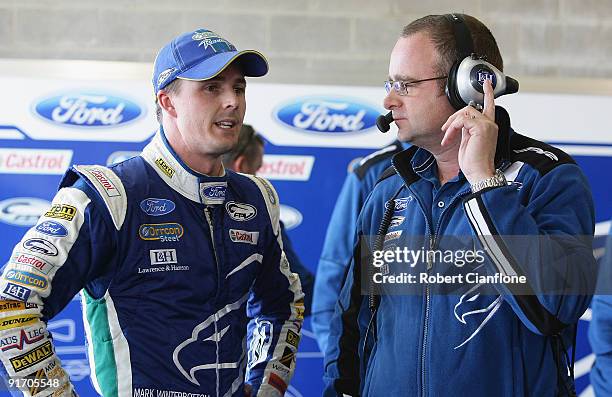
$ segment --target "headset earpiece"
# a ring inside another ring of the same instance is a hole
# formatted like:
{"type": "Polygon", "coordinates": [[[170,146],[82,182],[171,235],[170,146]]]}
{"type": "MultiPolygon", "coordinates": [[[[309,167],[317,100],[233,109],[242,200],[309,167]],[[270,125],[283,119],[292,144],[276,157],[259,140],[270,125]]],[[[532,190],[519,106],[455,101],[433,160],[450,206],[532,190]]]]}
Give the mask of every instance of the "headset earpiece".
{"type": "Polygon", "coordinates": [[[445,92],[450,103],[457,111],[472,102],[483,106],[484,102],[483,86],[485,79],[492,79],[495,97],[507,94],[517,93],[519,86],[518,81],[505,75],[490,63],[474,54],[472,38],[466,23],[460,14],[448,14],[444,16],[452,23],[459,59],[452,66],[448,74],[445,92]]]}

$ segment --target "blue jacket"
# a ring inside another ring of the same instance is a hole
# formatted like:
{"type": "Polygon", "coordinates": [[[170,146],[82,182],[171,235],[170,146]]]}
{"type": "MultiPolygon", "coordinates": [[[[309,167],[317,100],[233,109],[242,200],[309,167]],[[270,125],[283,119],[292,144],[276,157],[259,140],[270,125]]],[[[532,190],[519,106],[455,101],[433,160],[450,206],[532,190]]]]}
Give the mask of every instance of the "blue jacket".
{"type": "Polygon", "coordinates": [[[586,179],[569,156],[555,148],[513,132],[506,112],[499,107],[495,116],[499,127],[496,165],[511,183],[504,187],[488,188],[471,195],[470,185],[462,174],[440,186],[433,156],[425,150],[413,147],[393,157],[391,172],[386,172],[364,205],[357,227],[359,238],[334,317],[325,358],[325,395],[380,396],[440,396],[452,394],[475,396],[552,396],[568,394],[571,389],[561,346],[570,346],[574,325],[589,304],[594,283],[595,261],[592,254],[591,240],[594,229],[594,208],[586,179]],[[406,247],[431,251],[409,265],[397,258],[374,269],[370,260],[377,258],[371,241],[376,237],[385,211],[390,222],[386,235],[380,236],[385,250],[406,247]],[[378,284],[379,302],[373,317],[369,308],[369,281],[384,275],[402,280],[402,272],[416,276],[456,276],[454,283],[378,284]],[[525,277],[526,283],[498,283],[468,276],[467,271],[482,276],[525,277]],[[459,263],[458,253],[479,252],[481,262],[459,263]],[[452,247],[450,263],[436,254],[452,247]],[[568,296],[554,292],[560,288],[574,288],[568,296]]]}
{"type": "Polygon", "coordinates": [[[56,314],[81,290],[93,383],[99,393],[106,396],[184,395],[199,396],[243,396],[244,381],[251,383],[258,396],[283,395],[293,372],[303,313],[303,299],[298,276],[290,272],[280,237],[278,196],[265,179],[245,176],[229,171],[219,178],[196,174],[183,164],[160,132],[140,155],[110,168],[98,166],[76,166],[67,173],[50,209],[17,245],[0,281],[0,315],[20,316],[22,322],[8,323],[0,332],[4,345],[12,338],[18,341],[0,353],[6,370],[10,375],[27,376],[42,370],[41,377],[58,367],[45,322],[56,314]]]}
{"type": "Polygon", "coordinates": [[[317,269],[314,285],[311,324],[321,351],[325,353],[329,334],[330,324],[345,274],[351,258],[354,245],[355,225],[363,204],[373,188],[383,171],[391,165],[390,160],[393,155],[403,150],[402,142],[395,142],[363,158],[355,169],[349,173],[345,180],[331,216],[317,269]]]}
{"type": "Polygon", "coordinates": [[[604,256],[601,260],[600,267],[598,284],[599,286],[598,291],[602,295],[595,295],[591,306],[592,310],[592,317],[589,328],[589,341],[596,357],[595,362],[590,373],[590,380],[597,397],[601,396],[606,397],[612,396],[612,295],[610,295],[610,286],[612,278],[612,233],[607,239],[604,256]]]}

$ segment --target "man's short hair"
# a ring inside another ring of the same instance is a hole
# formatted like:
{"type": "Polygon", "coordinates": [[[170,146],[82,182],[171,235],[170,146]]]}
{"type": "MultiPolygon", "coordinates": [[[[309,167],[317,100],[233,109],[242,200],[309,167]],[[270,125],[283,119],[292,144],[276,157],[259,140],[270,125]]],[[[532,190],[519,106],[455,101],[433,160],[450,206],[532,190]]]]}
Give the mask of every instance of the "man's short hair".
{"type": "MultiPolygon", "coordinates": [[[[180,88],[180,79],[176,79],[170,83],[163,88],[163,89],[167,94],[171,94],[178,93],[178,92],[180,88]]],[[[162,109],[156,97],[155,104],[156,102],[156,117],[159,124],[161,125],[162,123],[163,118],[162,109]]]]}
{"type": "Polygon", "coordinates": [[[232,164],[239,156],[243,155],[250,162],[256,154],[255,150],[258,144],[264,146],[264,140],[254,129],[251,125],[243,124],[240,131],[237,143],[230,152],[223,154],[222,161],[226,168],[232,169],[232,164]]]}
{"type": "MultiPolygon", "coordinates": [[[[436,49],[439,56],[439,60],[436,71],[438,75],[447,75],[453,64],[460,56],[456,43],[452,22],[443,15],[428,15],[412,22],[404,27],[402,33],[401,37],[408,37],[414,34],[423,32],[428,34],[436,49]]],[[[474,46],[474,51],[477,55],[486,57],[487,61],[495,66],[501,71],[503,71],[503,59],[495,39],[489,29],[481,22],[477,19],[469,15],[461,14],[471,34],[474,46]]],[[[440,81],[443,88],[446,83],[445,79],[440,81]]]]}

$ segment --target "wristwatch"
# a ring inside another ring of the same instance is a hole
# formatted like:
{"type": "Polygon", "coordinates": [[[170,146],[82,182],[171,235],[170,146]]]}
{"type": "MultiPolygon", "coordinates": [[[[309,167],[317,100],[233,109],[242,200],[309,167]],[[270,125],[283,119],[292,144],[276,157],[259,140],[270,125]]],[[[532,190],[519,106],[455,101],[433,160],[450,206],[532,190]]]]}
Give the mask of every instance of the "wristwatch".
{"type": "Polygon", "coordinates": [[[495,174],[491,177],[481,180],[474,184],[470,185],[472,193],[475,193],[486,188],[506,186],[507,182],[505,176],[500,170],[496,170],[495,174]]]}

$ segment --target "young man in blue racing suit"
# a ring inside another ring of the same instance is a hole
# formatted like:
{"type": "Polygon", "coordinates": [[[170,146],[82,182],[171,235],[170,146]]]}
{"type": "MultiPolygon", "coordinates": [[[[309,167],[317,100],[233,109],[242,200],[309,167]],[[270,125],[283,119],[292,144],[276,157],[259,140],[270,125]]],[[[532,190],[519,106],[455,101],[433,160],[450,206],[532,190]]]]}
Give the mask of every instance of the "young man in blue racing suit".
{"type": "Polygon", "coordinates": [[[495,107],[490,72],[485,79],[470,79],[470,68],[461,76],[466,86],[480,85],[485,98],[482,113],[465,101],[460,105],[452,90],[447,98],[444,88],[459,81],[460,61],[481,62],[469,55],[474,52],[502,71],[503,61],[490,30],[472,16],[434,15],[415,20],[404,29],[391,54],[385,107],[392,111],[400,139],[414,146],[392,158],[393,168],[385,172],[364,205],[357,227],[357,244],[333,320],[325,360],[325,396],[442,396],[449,395],[490,396],[550,396],[573,394],[565,352],[570,345],[576,323],[589,304],[596,274],[591,242],[594,226],[594,211],[589,187],[583,174],[570,157],[558,149],[512,131],[507,111],[495,107]],[[464,25],[474,51],[462,51],[457,38],[460,22],[464,25]],[[472,262],[468,267],[458,255],[471,253],[472,262]],[[413,262],[404,260],[402,245],[412,253],[413,262]],[[440,259],[446,247],[450,247],[450,262],[440,259]]]}
{"type": "Polygon", "coordinates": [[[278,198],[270,184],[263,179],[236,174],[223,168],[220,155],[234,147],[245,113],[245,76],[262,76],[269,70],[265,58],[256,51],[237,51],[232,44],[212,31],[200,29],[179,36],[161,50],[155,61],[153,81],[161,129],[141,155],[110,167],[77,165],[67,172],[51,207],[16,246],[0,281],[0,337],[4,343],[0,356],[8,377],[23,379],[53,379],[55,383],[39,389],[22,388],[24,395],[70,395],[75,392],[53,349],[46,323],[81,290],[92,378],[96,390],[103,396],[187,395],[192,396],[283,396],[293,373],[303,314],[303,298],[298,277],[290,271],[280,237],[278,198]]]}

